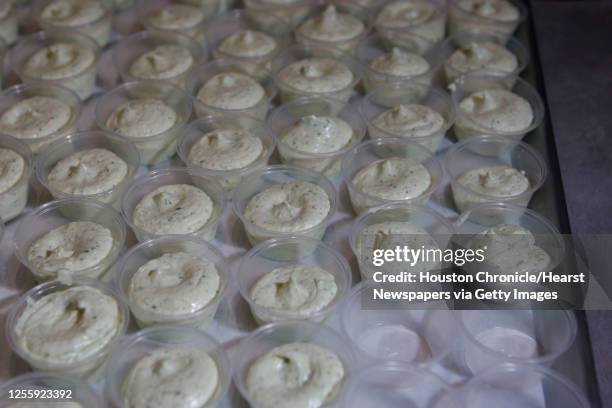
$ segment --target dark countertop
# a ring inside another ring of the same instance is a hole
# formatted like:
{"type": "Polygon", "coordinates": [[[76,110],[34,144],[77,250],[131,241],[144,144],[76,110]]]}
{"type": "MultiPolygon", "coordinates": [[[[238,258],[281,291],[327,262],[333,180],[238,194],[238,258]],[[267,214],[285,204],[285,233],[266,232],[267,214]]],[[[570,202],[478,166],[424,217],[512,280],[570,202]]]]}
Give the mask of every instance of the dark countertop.
{"type": "MultiPolygon", "coordinates": [[[[573,233],[598,234],[612,234],[612,134],[612,40],[612,1],[579,1],[535,1],[533,6],[536,29],[550,110],[571,225],[573,233]]],[[[612,311],[589,311],[587,315],[603,407],[612,407],[612,315],[612,311]]]]}

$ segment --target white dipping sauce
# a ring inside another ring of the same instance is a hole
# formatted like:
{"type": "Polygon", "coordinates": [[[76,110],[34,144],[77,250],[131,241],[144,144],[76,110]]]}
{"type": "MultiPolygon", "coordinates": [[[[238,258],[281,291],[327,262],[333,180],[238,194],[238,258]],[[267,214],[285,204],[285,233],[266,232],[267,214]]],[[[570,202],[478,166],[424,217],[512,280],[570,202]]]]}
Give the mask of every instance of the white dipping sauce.
{"type": "Polygon", "coordinates": [[[329,58],[310,57],[290,64],[279,71],[278,75],[278,79],[285,84],[295,89],[303,92],[320,93],[324,93],[338,91],[348,87],[352,83],[354,76],[350,69],[342,62],[329,58]]]}
{"type": "Polygon", "coordinates": [[[16,185],[20,181],[27,170],[25,161],[23,157],[11,149],[0,148],[0,194],[5,193],[16,185]]]}
{"type": "Polygon", "coordinates": [[[199,101],[211,107],[222,109],[240,110],[254,107],[266,98],[266,93],[263,87],[256,81],[249,76],[238,72],[224,72],[216,75],[211,78],[201,87],[196,96],[199,101]]]}
{"type": "Polygon", "coordinates": [[[365,30],[363,22],[347,13],[339,13],[334,5],[328,5],[322,14],[317,16],[310,18],[299,26],[296,31],[300,34],[312,39],[325,42],[340,42],[350,40],[355,38],[362,34],[365,30]]]}
{"type": "Polygon", "coordinates": [[[385,131],[401,137],[426,137],[442,131],[446,125],[446,121],[440,113],[427,106],[416,104],[402,104],[383,112],[377,116],[372,121],[373,125],[385,131]]]}
{"type": "Polygon", "coordinates": [[[354,134],[352,127],[345,121],[338,117],[314,115],[309,115],[301,118],[296,122],[281,132],[279,139],[290,147],[298,151],[310,153],[331,153],[342,149],[350,143],[354,134]]]}
{"type": "Polygon", "coordinates": [[[370,61],[368,65],[373,70],[384,74],[403,77],[412,77],[422,75],[429,71],[431,67],[427,60],[417,54],[405,51],[394,46],[391,51],[380,56],[370,61]]]}
{"type": "Polygon", "coordinates": [[[218,46],[219,51],[227,55],[244,58],[260,58],[270,55],[278,49],[278,44],[276,40],[267,34],[259,31],[249,30],[243,30],[230,35],[223,39],[218,46]]]}
{"type": "Polygon", "coordinates": [[[265,154],[267,149],[264,146],[260,138],[256,137],[247,130],[237,129],[219,129],[204,134],[198,141],[194,143],[189,152],[188,161],[207,169],[220,171],[227,170],[234,170],[246,167],[256,161],[265,154]]]}
{"type": "Polygon", "coordinates": [[[170,79],[186,73],[192,67],[195,62],[194,58],[190,51],[184,47],[177,45],[160,45],[144,53],[133,62],[129,70],[129,74],[134,77],[139,79],[158,80],[170,79]]]}
{"type": "Polygon", "coordinates": [[[179,119],[177,114],[172,107],[160,100],[147,98],[145,99],[137,99],[127,102],[115,109],[106,121],[106,126],[112,131],[127,137],[140,138],[145,138],[161,134],[169,130],[176,124],[179,119]]]}

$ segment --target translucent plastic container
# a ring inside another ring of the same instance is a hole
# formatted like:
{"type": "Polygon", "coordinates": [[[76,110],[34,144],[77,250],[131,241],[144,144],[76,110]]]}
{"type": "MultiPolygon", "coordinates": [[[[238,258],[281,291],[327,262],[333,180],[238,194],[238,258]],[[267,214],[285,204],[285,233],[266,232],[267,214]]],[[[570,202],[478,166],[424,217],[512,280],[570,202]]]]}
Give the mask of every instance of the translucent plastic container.
{"type": "Polygon", "coordinates": [[[236,189],[233,196],[233,210],[242,221],[248,238],[252,245],[272,238],[297,235],[306,236],[321,240],[336,211],[337,205],[336,191],[333,184],[324,176],[311,170],[288,166],[269,166],[263,170],[254,173],[244,179],[236,189]],[[254,224],[244,217],[244,210],[252,198],[257,194],[276,184],[285,183],[294,181],[309,182],[322,188],[328,196],[330,207],[329,213],[320,223],[306,230],[284,233],[265,229],[254,224]]]}
{"type": "Polygon", "coordinates": [[[52,31],[43,31],[27,36],[22,40],[12,49],[11,56],[11,65],[13,69],[23,82],[40,81],[41,83],[62,85],[76,93],[81,100],[85,100],[94,93],[96,83],[97,65],[101,55],[101,50],[96,41],[85,35],[69,30],[54,30],[52,31]],[[58,43],[66,43],[73,44],[79,47],[90,50],[94,53],[94,61],[88,67],[77,74],[64,77],[60,79],[47,80],[37,77],[29,76],[25,71],[25,67],[32,56],[43,49],[58,43]]]}
{"type": "Polygon", "coordinates": [[[41,284],[31,289],[19,298],[11,310],[6,321],[6,334],[8,342],[12,350],[35,370],[45,373],[49,373],[81,379],[94,384],[102,373],[103,366],[110,352],[117,342],[125,333],[129,319],[128,307],[124,305],[115,291],[107,285],[96,280],[82,279],[75,279],[70,283],[66,283],[56,280],[41,284]],[[15,329],[17,323],[22,314],[28,306],[50,294],[63,291],[75,286],[89,286],[99,290],[104,294],[111,297],[116,301],[119,312],[119,320],[114,336],[96,353],[86,358],[76,359],[68,363],[57,363],[33,358],[20,344],[16,336],[15,329]]]}
{"type": "Polygon", "coordinates": [[[321,241],[307,237],[288,237],[268,240],[252,249],[242,258],[237,277],[239,289],[242,296],[250,306],[251,312],[258,324],[263,324],[287,320],[305,320],[320,323],[327,319],[342,301],[351,286],[352,272],[346,260],[338,251],[321,241]],[[304,316],[294,312],[260,306],[254,302],[251,296],[252,289],[259,279],[273,270],[294,265],[314,266],[320,268],[333,275],[337,288],[337,293],[331,302],[313,314],[304,316]]]}
{"type": "Polygon", "coordinates": [[[20,262],[31,271],[35,278],[40,281],[56,278],[56,274],[51,274],[45,271],[37,270],[28,258],[28,253],[31,246],[48,232],[65,224],[78,221],[89,221],[100,225],[110,230],[113,238],[113,246],[108,255],[97,265],[83,270],[66,272],[67,276],[94,278],[102,277],[116,261],[125,243],[126,227],[121,215],[110,206],[89,198],[66,198],[49,202],[31,211],[20,220],[14,235],[15,245],[15,253],[20,262]]]}
{"type": "Polygon", "coordinates": [[[42,137],[34,138],[24,138],[20,140],[28,145],[35,155],[55,140],[59,139],[63,136],[77,131],[77,124],[81,111],[81,101],[78,95],[71,90],[62,86],[45,82],[31,82],[23,84],[15,85],[5,90],[0,96],[0,115],[4,114],[11,108],[23,101],[35,97],[48,97],[56,99],[67,105],[71,111],[71,115],[68,121],[58,130],[42,137]]]}
{"type": "Polygon", "coordinates": [[[6,6],[8,11],[6,13],[0,20],[0,36],[8,45],[12,45],[17,39],[18,29],[18,18],[15,5],[10,3],[6,6]]]}
{"type": "Polygon", "coordinates": [[[274,136],[282,162],[288,165],[310,169],[321,173],[331,178],[339,176],[341,159],[344,154],[362,140],[366,132],[366,125],[355,106],[342,101],[327,98],[305,97],[284,104],[272,111],[267,121],[267,127],[274,136]],[[297,149],[284,142],[280,136],[289,128],[302,118],[313,115],[318,116],[336,117],[346,122],[352,128],[353,134],[349,143],[339,150],[327,153],[312,153],[297,149]]]}
{"type": "MultiPolygon", "coordinates": [[[[80,404],[81,407],[102,408],[106,407],[103,401],[89,384],[73,378],[54,374],[33,372],[20,375],[13,378],[3,383],[0,389],[0,405],[4,407],[11,407],[20,406],[22,402],[14,397],[20,393],[31,391],[34,396],[39,395],[37,400],[40,405],[45,404],[41,398],[53,398],[53,404],[61,404],[62,401],[66,404],[80,404]]],[[[37,402],[30,402],[36,406],[37,402]]]]}
{"type": "Polygon", "coordinates": [[[185,48],[192,55],[193,61],[193,65],[184,71],[173,76],[169,76],[162,79],[164,81],[170,82],[180,87],[183,87],[188,74],[193,67],[206,58],[206,51],[202,45],[192,38],[182,34],[172,32],[150,31],[142,31],[123,38],[113,49],[113,61],[124,83],[125,82],[150,79],[136,77],[131,74],[131,68],[135,61],[143,54],[153,50],[159,46],[171,45],[185,48]]]}
{"type": "Polygon", "coordinates": [[[358,214],[372,207],[393,202],[425,204],[431,195],[441,184],[443,173],[441,165],[435,155],[426,148],[415,142],[403,140],[398,138],[384,138],[367,141],[358,145],[345,154],[342,160],[342,176],[347,186],[351,203],[354,211],[358,214]],[[399,158],[410,159],[424,166],[430,175],[431,179],[430,185],[420,196],[407,200],[388,200],[365,193],[352,181],[359,171],[377,161],[390,158],[399,158]]]}
{"type": "Polygon", "coordinates": [[[525,143],[510,138],[495,136],[478,136],[466,140],[453,146],[446,154],[444,158],[444,168],[451,181],[451,186],[455,205],[460,212],[464,211],[476,204],[487,202],[508,202],[526,208],[534,193],[544,184],[547,173],[547,166],[541,155],[530,146],[525,143]],[[458,179],[468,171],[484,167],[495,167],[498,166],[506,166],[516,169],[529,180],[529,189],[517,195],[503,196],[482,194],[460,183],[458,179]]]}
{"type": "MultiPolygon", "coordinates": [[[[361,213],[353,222],[349,236],[349,242],[351,249],[357,260],[359,265],[362,280],[371,280],[375,267],[367,260],[370,258],[362,254],[363,250],[360,243],[360,236],[367,227],[386,222],[405,222],[415,226],[427,232],[436,243],[440,249],[447,248],[450,240],[454,231],[452,223],[431,208],[415,204],[391,203],[385,205],[374,207],[365,212],[361,213]]],[[[412,236],[405,236],[407,241],[412,236]]],[[[401,240],[401,235],[396,238],[401,240]]]]}
{"type": "Polygon", "coordinates": [[[591,408],[590,404],[581,390],[568,379],[547,368],[529,365],[504,364],[488,370],[474,377],[459,389],[453,406],[459,408],[479,408],[492,407],[515,408],[541,408],[552,407],[575,408],[591,408]]]}
{"type": "Polygon", "coordinates": [[[178,137],[191,117],[193,104],[189,95],[177,86],[161,81],[136,81],[123,84],[105,94],[98,100],[95,110],[95,114],[97,126],[104,131],[116,135],[132,142],[139,152],[141,163],[147,165],[154,165],[169,159],[175,154],[178,137]],[[165,131],[151,136],[143,137],[132,137],[121,135],[107,126],[110,116],[118,109],[130,102],[150,98],[159,100],[174,110],[177,115],[177,119],[174,125],[165,131]]]}
{"type": "Polygon", "coordinates": [[[316,6],[316,2],[309,0],[292,0],[279,4],[279,1],[269,0],[245,0],[244,5],[246,9],[269,13],[278,17],[285,21],[290,27],[295,28],[311,14],[312,14],[312,9],[316,6]]]}
{"type": "Polygon", "coordinates": [[[516,363],[549,366],[573,344],[577,331],[575,318],[572,311],[556,310],[472,310],[461,312],[459,320],[462,331],[462,351],[463,361],[466,369],[473,373],[477,373],[501,363],[516,363]]]}
{"type": "Polygon", "coordinates": [[[431,84],[434,76],[440,65],[441,61],[438,54],[432,51],[426,53],[421,57],[426,60],[429,65],[429,69],[425,72],[417,75],[411,76],[394,75],[382,72],[369,66],[374,60],[392,52],[396,48],[404,52],[419,55],[420,50],[416,47],[403,47],[395,45],[378,34],[374,34],[364,39],[358,45],[356,49],[356,58],[363,64],[364,70],[364,86],[366,93],[371,92],[378,87],[389,83],[410,80],[414,80],[424,84],[431,84]]]}
{"type": "Polygon", "coordinates": [[[7,149],[16,153],[24,159],[24,170],[19,180],[8,189],[0,192],[0,220],[7,222],[21,214],[27,204],[30,190],[30,175],[32,171],[32,154],[28,146],[20,140],[8,136],[2,135],[0,138],[0,149],[7,149]]]}
{"type": "Polygon", "coordinates": [[[485,68],[476,70],[475,73],[482,74],[499,75],[505,81],[511,85],[513,80],[518,77],[529,63],[529,55],[527,50],[523,44],[515,38],[511,37],[504,41],[494,34],[480,33],[476,34],[472,33],[457,33],[450,36],[437,47],[435,51],[440,61],[444,62],[444,71],[447,84],[451,84],[465,75],[473,73],[475,71],[462,71],[453,66],[449,62],[449,58],[456,52],[473,43],[478,44],[483,44],[492,43],[504,47],[516,57],[518,65],[515,69],[509,72],[502,72],[485,68]]]}
{"type": "Polygon", "coordinates": [[[208,44],[214,58],[220,59],[233,60],[237,62],[246,62],[264,65],[268,63],[287,45],[291,42],[293,34],[291,28],[287,22],[274,14],[267,11],[261,11],[254,9],[235,9],[218,16],[207,24],[206,37],[208,44]],[[238,56],[231,53],[224,52],[219,48],[223,41],[229,37],[248,30],[263,33],[269,36],[276,41],[277,47],[269,53],[261,56],[245,57],[247,56],[238,56]]]}
{"type": "Polygon", "coordinates": [[[267,166],[269,159],[275,148],[274,140],[263,121],[240,114],[216,114],[200,118],[190,123],[183,132],[178,144],[178,153],[181,159],[188,167],[192,167],[218,181],[229,196],[244,177],[267,166]],[[189,160],[189,155],[193,147],[205,134],[217,130],[227,130],[229,129],[239,129],[247,131],[253,136],[261,140],[263,148],[261,155],[255,161],[244,167],[230,170],[214,170],[206,168],[189,160]]]}
{"type": "Polygon", "coordinates": [[[373,365],[359,371],[350,383],[345,400],[345,406],[353,408],[373,408],[382,406],[386,408],[429,408],[434,407],[439,398],[450,389],[450,386],[436,375],[427,370],[403,363],[395,362],[387,362],[373,365]]]}
{"type": "Polygon", "coordinates": [[[133,247],[121,257],[116,266],[113,281],[114,285],[122,295],[126,304],[128,304],[137,324],[141,327],[160,324],[175,324],[192,326],[199,329],[206,329],[213,320],[219,304],[225,294],[228,278],[228,268],[222,254],[211,245],[204,241],[192,237],[166,236],[143,242],[133,247]],[[188,314],[172,314],[160,312],[154,313],[146,310],[131,298],[130,289],[132,278],[139,268],[148,262],[166,254],[179,252],[188,254],[212,262],[215,266],[220,278],[220,285],[216,295],[207,305],[188,314]]]}
{"type": "Polygon", "coordinates": [[[348,54],[338,49],[327,47],[307,46],[299,44],[285,48],[272,62],[272,76],[280,91],[280,97],[283,102],[288,102],[296,98],[306,96],[313,96],[328,97],[347,102],[354,92],[354,89],[361,80],[362,76],[362,70],[361,65],[358,61],[348,54]],[[292,64],[310,58],[320,58],[331,59],[345,65],[352,72],[352,81],[345,87],[341,89],[328,92],[311,92],[294,87],[291,83],[285,81],[280,78],[279,74],[283,69],[292,64]]]}
{"type": "Polygon", "coordinates": [[[36,158],[35,165],[36,176],[40,183],[47,188],[55,199],[71,197],[85,197],[90,198],[113,205],[119,201],[126,187],[131,181],[140,163],[138,151],[131,142],[123,138],[99,131],[86,131],[65,136],[51,144],[36,158]],[[77,195],[63,192],[49,182],[48,178],[49,174],[61,160],[65,159],[75,153],[90,149],[104,149],[115,154],[127,164],[128,169],[125,178],[117,185],[111,189],[92,195],[77,195]]]}
{"type": "Polygon", "coordinates": [[[459,331],[456,321],[455,312],[441,307],[437,304],[432,305],[425,303],[421,305],[411,304],[403,308],[396,302],[371,299],[373,290],[382,286],[371,281],[359,283],[351,290],[341,309],[341,324],[343,332],[355,348],[361,364],[366,365],[381,361],[399,362],[423,366],[431,366],[440,362],[453,351],[459,331]]]}
{"type": "Polygon", "coordinates": [[[186,82],[186,90],[192,97],[194,101],[194,109],[197,116],[199,117],[216,114],[224,114],[228,113],[249,116],[264,120],[272,102],[278,91],[271,78],[267,69],[261,65],[244,61],[240,61],[217,59],[217,60],[195,66],[190,72],[186,82]],[[227,109],[205,103],[198,98],[198,94],[203,86],[215,76],[222,73],[238,73],[247,75],[256,82],[263,88],[265,95],[254,105],[247,108],[233,109],[227,109]]]}
{"type": "Polygon", "coordinates": [[[398,137],[413,141],[434,152],[438,149],[446,134],[454,124],[456,116],[455,102],[447,92],[440,88],[434,87],[421,83],[417,80],[410,80],[382,85],[362,99],[359,109],[367,123],[369,136],[372,139],[398,137]],[[376,124],[375,119],[385,112],[401,105],[410,105],[412,104],[423,105],[440,114],[445,122],[442,128],[430,134],[421,136],[406,136],[392,132],[376,124]]]}
{"type": "MultiPolygon", "coordinates": [[[[187,327],[168,325],[161,325],[143,330],[123,338],[111,353],[105,373],[105,394],[115,407],[124,407],[123,383],[134,365],[149,353],[162,348],[173,348],[192,349],[208,354],[214,361],[218,371],[218,383],[214,393],[203,408],[211,408],[217,406],[220,400],[226,393],[231,381],[231,370],[229,358],[222,345],[213,338],[201,331],[187,327]]],[[[209,380],[202,377],[202,381],[209,380]]]]}
{"type": "Polygon", "coordinates": [[[480,15],[464,8],[460,5],[462,0],[451,0],[449,3],[449,18],[448,25],[450,34],[461,33],[495,33],[500,39],[505,40],[511,36],[517,28],[527,17],[527,8],[521,1],[515,0],[505,0],[518,10],[518,18],[506,21],[480,15]]]}
{"type": "Polygon", "coordinates": [[[139,17],[147,31],[155,31],[181,34],[192,38],[202,44],[205,44],[205,31],[206,19],[212,16],[218,12],[218,2],[213,1],[210,7],[201,7],[195,4],[191,4],[187,1],[174,2],[170,0],[153,0],[155,1],[143,2],[139,5],[139,17]],[[165,11],[169,11],[168,8],[177,7],[189,7],[179,11],[188,13],[194,19],[181,27],[179,27],[176,23],[166,26],[155,20],[165,11]]]}
{"type": "MultiPolygon", "coordinates": [[[[7,53],[8,46],[6,42],[0,33],[0,61],[4,61],[7,53]]],[[[5,82],[5,77],[6,73],[5,72],[4,63],[0,67],[0,90],[4,88],[5,82]]]]}
{"type": "Polygon", "coordinates": [[[346,339],[334,330],[322,325],[303,321],[286,321],[288,322],[275,323],[264,326],[253,332],[241,341],[235,355],[233,375],[235,384],[242,395],[252,408],[262,408],[253,399],[246,386],[246,379],[249,369],[255,360],[272,349],[292,342],[309,343],[322,347],[336,354],[344,366],[344,379],[336,393],[333,400],[323,406],[327,408],[336,408],[343,407],[343,398],[346,391],[348,381],[353,373],[355,361],[355,356],[351,347],[347,346],[346,339]]]}
{"type": "Polygon", "coordinates": [[[527,82],[520,78],[506,78],[501,81],[499,76],[483,75],[476,73],[472,75],[466,75],[453,91],[452,95],[457,105],[457,118],[453,128],[456,137],[460,140],[482,134],[497,135],[520,140],[528,133],[540,126],[543,120],[544,114],[544,106],[542,100],[537,91],[527,82]],[[461,109],[460,104],[465,98],[476,92],[491,89],[505,89],[521,97],[529,103],[532,109],[534,118],[529,126],[521,131],[513,132],[503,132],[492,128],[490,129],[472,121],[461,109]]]}
{"type": "Polygon", "coordinates": [[[209,219],[203,227],[193,233],[184,235],[190,236],[210,241],[214,239],[225,204],[225,198],[222,187],[212,178],[194,169],[176,167],[152,171],[145,175],[134,180],[128,188],[122,200],[122,214],[127,223],[131,228],[140,242],[158,237],[158,235],[142,229],[133,223],[133,212],[144,196],[165,185],[184,184],[195,186],[205,192],[213,202],[213,210],[209,219]]]}
{"type": "Polygon", "coordinates": [[[61,15],[63,9],[57,7],[51,4],[57,0],[35,0],[32,11],[41,28],[46,31],[57,29],[63,29],[77,32],[88,36],[93,39],[102,47],[106,45],[109,41],[111,34],[113,7],[113,0],[103,0],[97,1],[104,10],[104,13],[94,20],[85,24],[74,25],[62,23],[62,17],[57,18],[59,21],[48,18],[48,12],[52,16],[61,15]],[[53,7],[46,11],[49,6],[53,7]]]}
{"type": "Polygon", "coordinates": [[[320,5],[311,10],[309,19],[303,22],[297,27],[295,32],[296,42],[307,46],[322,47],[333,47],[344,51],[348,53],[352,53],[359,42],[365,38],[371,30],[373,13],[368,9],[357,2],[348,0],[331,0],[320,5]],[[362,22],[363,26],[362,32],[358,35],[349,39],[338,41],[332,40],[326,41],[313,37],[302,30],[303,24],[307,23],[310,19],[319,18],[326,10],[329,6],[333,6],[338,14],[346,14],[362,22]]]}
{"type": "MultiPolygon", "coordinates": [[[[437,0],[416,0],[416,3],[424,3],[435,7],[435,12],[424,21],[402,27],[390,26],[384,22],[383,18],[377,18],[375,25],[376,31],[384,38],[396,45],[419,50],[421,54],[429,50],[444,38],[445,34],[447,15],[447,7],[445,1],[437,0]]],[[[384,7],[392,6],[403,0],[397,0],[386,3],[384,7]]],[[[417,15],[420,12],[416,11],[417,15]]]]}

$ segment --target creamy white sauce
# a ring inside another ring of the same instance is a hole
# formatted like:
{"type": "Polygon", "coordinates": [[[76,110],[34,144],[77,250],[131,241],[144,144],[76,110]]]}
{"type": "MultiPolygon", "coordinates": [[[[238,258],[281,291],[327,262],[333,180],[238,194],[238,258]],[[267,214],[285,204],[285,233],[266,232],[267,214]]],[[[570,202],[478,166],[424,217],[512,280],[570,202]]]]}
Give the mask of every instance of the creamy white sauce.
{"type": "Polygon", "coordinates": [[[24,158],[13,150],[4,148],[0,148],[0,194],[4,193],[12,188],[22,179],[24,174],[27,170],[24,158]]]}
{"type": "Polygon", "coordinates": [[[447,72],[447,77],[453,77],[453,71],[463,74],[474,71],[481,73],[488,73],[500,75],[498,73],[513,73],[518,67],[518,61],[516,56],[505,47],[491,42],[472,42],[467,45],[455,51],[448,59],[445,65],[447,72]]]}
{"type": "Polygon", "coordinates": [[[129,289],[129,299],[140,308],[150,313],[168,316],[184,315],[196,312],[207,306],[217,295],[220,288],[220,279],[217,269],[214,264],[206,259],[182,252],[168,253],[147,262],[138,269],[131,278],[129,289]]]}
{"type": "Polygon", "coordinates": [[[186,30],[191,29],[202,23],[204,20],[204,14],[199,8],[183,4],[170,4],[149,14],[146,18],[150,25],[156,28],[164,30],[186,30]]]}
{"type": "Polygon", "coordinates": [[[329,58],[310,57],[293,63],[281,69],[278,74],[278,79],[287,85],[302,92],[321,93],[325,93],[343,90],[352,84],[354,77],[353,72],[342,62],[329,58]]]}
{"type": "Polygon", "coordinates": [[[170,79],[186,73],[195,63],[194,57],[189,50],[184,47],[177,45],[160,45],[141,55],[134,61],[129,69],[129,74],[133,77],[140,79],[159,80],[170,79]]]}
{"type": "Polygon", "coordinates": [[[431,67],[427,60],[417,54],[404,51],[394,46],[391,51],[380,56],[370,61],[368,65],[372,69],[380,73],[396,76],[407,77],[412,77],[422,75],[429,71],[431,67]]]}
{"type": "Polygon", "coordinates": [[[28,250],[27,259],[35,271],[36,275],[51,278],[65,273],[77,275],[82,271],[102,264],[109,256],[114,248],[115,242],[111,231],[102,225],[87,221],[78,221],[65,224],[46,233],[32,244],[28,250]]]}
{"type": "Polygon", "coordinates": [[[250,291],[251,301],[258,306],[275,311],[291,318],[307,318],[329,306],[336,298],[338,290],[334,275],[319,267],[307,265],[291,265],[271,270],[256,281],[250,291]]]}
{"type": "Polygon", "coordinates": [[[431,21],[438,17],[440,13],[435,5],[421,1],[395,1],[386,5],[377,16],[375,25],[386,28],[397,28],[401,29],[417,25],[421,25],[431,21]]]}
{"type": "Polygon", "coordinates": [[[56,163],[47,176],[47,181],[51,189],[67,194],[78,195],[94,195],[109,191],[122,183],[128,175],[129,170],[127,164],[113,152],[102,148],[94,148],[76,152],[56,163]]]}
{"type": "Polygon", "coordinates": [[[163,347],[148,352],[131,367],[122,385],[123,402],[126,408],[146,408],[150,407],[165,408],[190,407],[203,407],[214,395],[219,385],[219,371],[216,363],[207,353],[198,350],[184,347],[163,347]]]}
{"type": "Polygon", "coordinates": [[[29,304],[18,318],[15,328],[15,337],[20,347],[30,358],[50,364],[65,364],[76,363],[96,355],[116,337],[122,324],[122,317],[116,300],[93,287],[83,286],[76,286],[49,294],[29,304]]]}
{"type": "Polygon", "coordinates": [[[385,131],[401,137],[423,137],[432,135],[441,132],[446,125],[446,121],[440,113],[427,106],[416,104],[408,104],[406,105],[400,105],[383,112],[372,120],[373,125],[385,131]]]}
{"type": "Polygon", "coordinates": [[[267,97],[264,88],[256,81],[247,75],[237,72],[224,72],[216,75],[211,78],[201,87],[196,96],[199,101],[209,106],[221,109],[241,110],[251,108],[263,101],[267,97]]]}
{"type": "Polygon", "coordinates": [[[244,211],[244,217],[253,224],[267,230],[282,233],[300,232],[318,226],[327,216],[331,208],[330,200],[325,190],[321,187],[309,182],[295,181],[275,184],[251,198],[244,211]]]}
{"type": "Polygon", "coordinates": [[[486,248],[485,255],[485,262],[502,273],[512,273],[516,271],[523,272],[534,272],[545,271],[551,261],[549,254],[535,243],[535,237],[529,230],[517,225],[503,224],[499,224],[484,231],[475,236],[469,244],[469,248],[486,248]]]}
{"type": "Polygon", "coordinates": [[[220,129],[206,133],[191,147],[188,157],[188,161],[208,169],[215,170],[231,170],[240,169],[248,166],[256,161],[265,154],[267,150],[260,139],[246,130],[238,129],[220,129]]]}
{"type": "MultiPolygon", "coordinates": [[[[0,38],[1,36],[8,45],[13,44],[17,40],[18,22],[17,14],[15,11],[14,1],[4,1],[0,3],[0,38]]],[[[2,75],[0,72],[0,79],[2,75]]]]}
{"type": "Polygon", "coordinates": [[[80,26],[92,23],[102,18],[106,12],[99,0],[54,0],[44,7],[40,16],[41,20],[56,26],[71,28],[80,26]]]}
{"type": "Polygon", "coordinates": [[[162,101],[155,99],[137,99],[125,103],[117,108],[108,118],[105,125],[112,131],[127,137],[140,138],[145,138],[161,134],[172,128],[177,122],[180,119],[174,109],[162,101]]]}
{"type": "Polygon", "coordinates": [[[512,4],[508,1],[504,0],[457,0],[457,6],[463,10],[468,12],[476,16],[503,22],[510,22],[517,21],[520,16],[519,10],[512,4]]]}
{"type": "Polygon", "coordinates": [[[359,36],[365,31],[365,27],[362,21],[346,13],[337,12],[335,5],[328,5],[322,14],[309,19],[300,25],[297,29],[297,33],[305,36],[314,40],[326,42],[340,42],[350,40],[359,36]]]}
{"type": "Polygon", "coordinates": [[[338,117],[314,115],[309,115],[301,118],[296,122],[281,132],[279,139],[290,147],[301,152],[314,153],[330,153],[338,151],[344,148],[352,141],[354,134],[352,127],[345,121],[338,117]]]}
{"type": "Polygon", "coordinates": [[[230,35],[223,39],[218,46],[219,51],[227,55],[245,58],[260,58],[270,55],[278,49],[278,44],[275,39],[263,32],[251,30],[243,30],[230,35]]]}
{"type": "Polygon", "coordinates": [[[62,42],[58,42],[41,49],[30,56],[23,68],[25,75],[31,78],[35,78],[45,80],[57,80],[69,78],[83,73],[94,65],[96,61],[96,55],[94,51],[88,48],[79,45],[75,43],[62,42]]]}
{"type": "Polygon", "coordinates": [[[45,96],[35,96],[20,101],[8,108],[0,117],[0,133],[9,135],[19,139],[36,139],[51,135],[65,128],[67,124],[71,122],[73,117],[73,111],[67,104],[56,98],[45,96]]]}
{"type": "Polygon", "coordinates": [[[305,343],[290,343],[272,349],[255,360],[248,370],[246,378],[246,387],[252,399],[262,408],[317,408],[334,400],[342,386],[345,375],[345,370],[341,361],[335,353],[317,345],[305,343]]]}
{"type": "Polygon", "coordinates": [[[462,174],[457,180],[460,184],[469,189],[480,194],[502,198],[518,195],[526,191],[530,188],[530,183],[528,178],[520,171],[514,168],[504,165],[498,166],[482,167],[469,170],[462,174]]]}
{"type": "Polygon", "coordinates": [[[490,89],[473,93],[462,100],[459,104],[459,109],[461,113],[458,117],[455,125],[464,132],[468,131],[481,133],[494,132],[501,132],[508,133],[525,131],[534,122],[534,112],[529,102],[520,96],[506,90],[500,89],[490,89]]]}
{"type": "Polygon", "coordinates": [[[144,196],[134,209],[133,214],[133,221],[136,226],[147,232],[159,235],[172,234],[188,234],[196,232],[206,225],[212,216],[214,208],[214,204],[210,197],[202,190],[194,186],[183,184],[175,184],[162,186],[144,196]]]}
{"type": "Polygon", "coordinates": [[[354,177],[352,181],[355,186],[362,192],[371,196],[387,200],[405,200],[417,198],[426,192],[430,186],[432,181],[431,176],[427,169],[421,164],[409,158],[393,157],[394,158],[380,159],[370,164],[361,169],[354,177]]]}

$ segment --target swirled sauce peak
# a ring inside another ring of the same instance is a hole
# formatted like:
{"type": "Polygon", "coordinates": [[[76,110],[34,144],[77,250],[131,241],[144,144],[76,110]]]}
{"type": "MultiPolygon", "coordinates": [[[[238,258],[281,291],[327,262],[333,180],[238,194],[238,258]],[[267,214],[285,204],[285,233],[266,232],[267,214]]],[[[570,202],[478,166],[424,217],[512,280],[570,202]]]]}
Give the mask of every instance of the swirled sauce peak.
{"type": "Polygon", "coordinates": [[[372,120],[372,124],[390,133],[404,137],[423,137],[431,135],[441,131],[444,127],[446,122],[443,116],[434,110],[426,106],[417,104],[402,104],[383,112],[372,120]]]}
{"type": "Polygon", "coordinates": [[[283,130],[279,137],[281,141],[296,150],[311,153],[326,153],[335,152],[347,146],[351,141],[353,137],[353,129],[347,122],[338,117],[315,115],[309,115],[301,118],[295,123],[286,129],[283,130]]]}
{"type": "Polygon", "coordinates": [[[267,34],[259,31],[251,30],[243,30],[230,35],[222,40],[218,47],[219,51],[229,55],[240,57],[250,58],[267,56],[276,50],[278,47],[277,41],[267,34]]]}
{"type": "Polygon", "coordinates": [[[430,64],[422,57],[420,55],[404,51],[397,47],[393,47],[391,51],[380,56],[374,59],[369,63],[369,67],[376,71],[390,75],[410,77],[425,74],[430,68],[430,64]]]}
{"type": "Polygon", "coordinates": [[[297,31],[306,36],[321,41],[343,41],[352,39],[360,35],[365,29],[363,22],[347,13],[339,13],[334,5],[328,5],[323,13],[308,20],[298,27],[297,31]]]}

